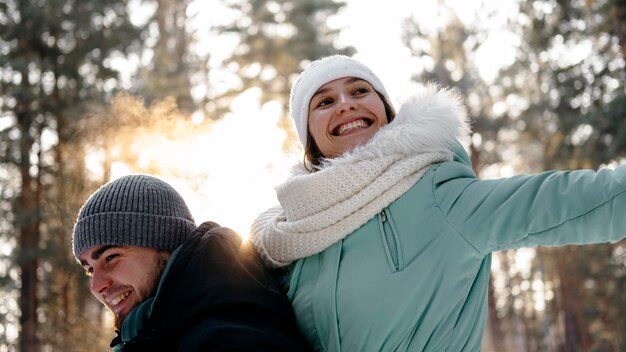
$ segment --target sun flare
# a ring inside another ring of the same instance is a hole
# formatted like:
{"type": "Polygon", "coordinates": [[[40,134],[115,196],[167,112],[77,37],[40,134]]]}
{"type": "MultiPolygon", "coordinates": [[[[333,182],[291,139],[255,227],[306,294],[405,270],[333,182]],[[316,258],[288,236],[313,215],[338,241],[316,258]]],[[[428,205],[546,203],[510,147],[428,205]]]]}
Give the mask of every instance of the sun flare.
{"type": "MultiPolygon", "coordinates": [[[[115,136],[118,140],[124,140],[121,147],[113,151],[116,161],[111,166],[111,180],[132,173],[149,173],[161,178],[172,185],[183,197],[189,206],[197,224],[210,220],[237,231],[244,239],[248,237],[249,227],[256,216],[267,208],[277,203],[274,189],[288,174],[289,169],[298,156],[286,154],[282,149],[288,134],[277,124],[283,111],[279,103],[271,102],[260,106],[259,101],[260,92],[251,88],[233,101],[232,111],[216,122],[197,124],[191,119],[178,119],[136,128],[121,128],[115,136]]],[[[102,150],[95,150],[88,155],[88,168],[93,173],[102,174],[102,150]]]]}

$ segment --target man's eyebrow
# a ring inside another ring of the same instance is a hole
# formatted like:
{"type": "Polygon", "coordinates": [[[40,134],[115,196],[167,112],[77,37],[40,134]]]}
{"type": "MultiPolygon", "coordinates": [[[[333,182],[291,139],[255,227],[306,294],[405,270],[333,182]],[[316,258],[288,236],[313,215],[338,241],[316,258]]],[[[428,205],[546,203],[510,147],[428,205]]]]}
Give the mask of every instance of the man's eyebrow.
{"type": "MultiPolygon", "coordinates": [[[[116,245],[105,245],[95,250],[91,255],[91,259],[96,260],[105,252],[110,249],[120,247],[122,246],[116,245]]],[[[81,265],[87,265],[87,263],[81,260],[81,265]]]]}

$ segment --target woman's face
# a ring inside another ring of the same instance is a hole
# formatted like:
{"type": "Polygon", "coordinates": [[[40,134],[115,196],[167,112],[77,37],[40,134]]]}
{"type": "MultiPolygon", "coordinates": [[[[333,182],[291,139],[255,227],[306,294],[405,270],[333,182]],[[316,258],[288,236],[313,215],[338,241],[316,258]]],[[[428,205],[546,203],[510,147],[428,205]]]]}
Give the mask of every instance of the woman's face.
{"type": "Polygon", "coordinates": [[[387,124],[385,109],[383,102],[369,82],[351,76],[331,81],[325,84],[318,89],[309,103],[308,118],[308,129],[315,143],[322,154],[327,158],[332,158],[358,146],[366,144],[375,133],[383,126],[387,124]]]}

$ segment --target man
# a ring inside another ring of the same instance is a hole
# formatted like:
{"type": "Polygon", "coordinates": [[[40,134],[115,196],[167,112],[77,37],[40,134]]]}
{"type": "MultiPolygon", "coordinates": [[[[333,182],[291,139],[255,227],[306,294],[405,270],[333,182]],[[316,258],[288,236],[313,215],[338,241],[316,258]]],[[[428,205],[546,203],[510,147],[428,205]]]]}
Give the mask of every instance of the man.
{"type": "Polygon", "coordinates": [[[129,175],[108,183],[90,196],[79,212],[73,231],[73,253],[91,278],[91,293],[114,313],[117,336],[110,346],[116,351],[296,351],[307,349],[297,328],[290,303],[260,263],[256,255],[235,232],[211,222],[206,222],[196,228],[192,215],[181,196],[167,183],[149,175],[129,175]]]}

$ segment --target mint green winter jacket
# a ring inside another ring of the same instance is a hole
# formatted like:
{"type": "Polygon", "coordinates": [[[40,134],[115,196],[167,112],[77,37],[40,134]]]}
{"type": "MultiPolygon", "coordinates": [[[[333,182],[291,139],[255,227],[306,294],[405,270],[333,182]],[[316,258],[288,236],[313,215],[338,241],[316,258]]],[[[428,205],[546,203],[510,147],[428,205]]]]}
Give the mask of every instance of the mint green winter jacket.
{"type": "Polygon", "coordinates": [[[532,246],[555,246],[618,241],[626,236],[626,165],[613,170],[554,171],[503,179],[479,180],[471,169],[469,157],[457,141],[467,138],[467,124],[458,99],[448,91],[429,86],[423,94],[405,102],[392,122],[379,130],[367,144],[326,162],[317,173],[298,172],[276,189],[280,205],[263,212],[252,225],[251,241],[269,266],[286,267],[285,283],[301,331],[316,350],[339,352],[374,351],[480,351],[487,310],[487,294],[492,251],[532,246]],[[418,181],[411,183],[392,197],[383,198],[396,186],[384,163],[392,160],[404,170],[434,152],[443,152],[448,157],[427,165],[418,181]],[[364,182],[365,175],[373,175],[373,182],[364,182]]]}
{"type": "Polygon", "coordinates": [[[552,172],[494,180],[478,180],[472,170],[466,154],[459,149],[454,160],[433,166],[416,185],[357,230],[321,253],[299,260],[289,268],[288,295],[295,309],[300,329],[316,349],[326,351],[480,351],[486,316],[487,291],[493,251],[540,245],[551,246],[608,242],[623,239],[626,233],[626,165],[615,170],[552,172]]]}

